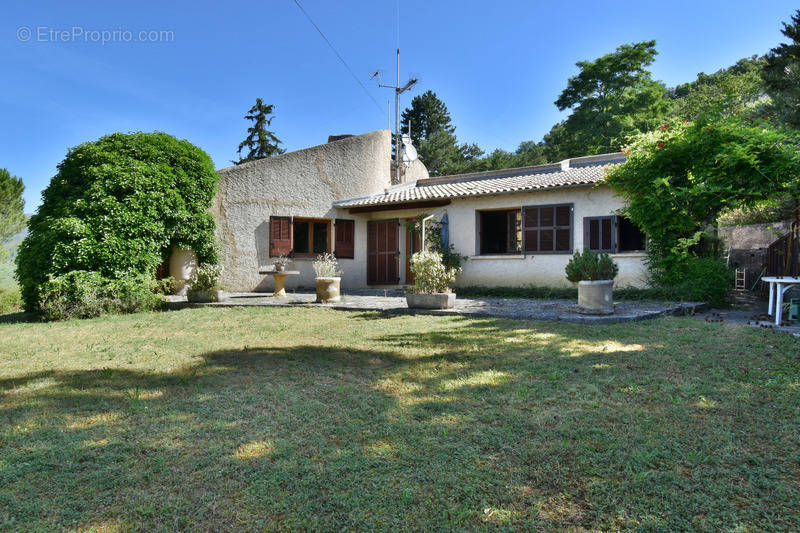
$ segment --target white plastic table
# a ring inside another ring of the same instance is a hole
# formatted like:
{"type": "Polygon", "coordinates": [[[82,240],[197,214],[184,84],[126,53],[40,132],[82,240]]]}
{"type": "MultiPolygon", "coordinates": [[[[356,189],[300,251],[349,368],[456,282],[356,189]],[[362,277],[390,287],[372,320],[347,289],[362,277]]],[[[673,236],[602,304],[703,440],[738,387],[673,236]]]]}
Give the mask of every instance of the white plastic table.
{"type": "Polygon", "coordinates": [[[784,277],[765,277],[761,279],[768,284],[769,295],[768,314],[772,315],[774,306],[775,325],[781,326],[783,297],[784,293],[793,285],[800,284],[800,277],[792,277],[786,276],[784,277]]]}

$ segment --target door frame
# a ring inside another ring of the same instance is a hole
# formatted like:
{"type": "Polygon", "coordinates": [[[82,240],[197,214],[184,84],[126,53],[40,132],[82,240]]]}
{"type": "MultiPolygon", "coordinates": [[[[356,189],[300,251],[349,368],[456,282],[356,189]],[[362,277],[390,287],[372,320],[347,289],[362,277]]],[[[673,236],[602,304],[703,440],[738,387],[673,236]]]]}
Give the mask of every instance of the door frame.
{"type": "MultiPolygon", "coordinates": [[[[421,251],[421,235],[409,229],[408,225],[405,225],[405,232],[406,236],[405,243],[405,285],[412,285],[414,282],[414,275],[411,271],[410,266],[410,258],[412,254],[421,251]]],[[[406,218],[404,222],[411,222],[417,220],[414,218],[406,218]]]]}

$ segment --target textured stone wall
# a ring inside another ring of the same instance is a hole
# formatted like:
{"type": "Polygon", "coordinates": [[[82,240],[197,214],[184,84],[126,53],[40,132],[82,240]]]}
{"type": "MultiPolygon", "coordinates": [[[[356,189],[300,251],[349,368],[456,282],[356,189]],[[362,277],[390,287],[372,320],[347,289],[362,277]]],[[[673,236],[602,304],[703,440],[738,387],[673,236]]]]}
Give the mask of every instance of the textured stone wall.
{"type": "MultiPolygon", "coordinates": [[[[223,286],[232,291],[272,291],[272,277],[258,274],[258,267],[272,263],[269,253],[269,216],[295,216],[335,219],[339,214],[331,205],[338,200],[378,193],[390,186],[390,149],[391,135],[387,129],[372,132],[277,156],[219,170],[220,182],[213,209],[217,224],[217,233],[224,270],[222,280],[223,286]]],[[[298,259],[292,267],[302,275],[289,277],[286,284],[287,289],[299,286],[309,287],[314,285],[314,275],[310,259],[298,259]]],[[[357,282],[363,285],[363,279],[355,279],[353,260],[340,260],[346,272],[342,285],[347,286],[357,282]]],[[[365,228],[357,228],[357,258],[365,254],[365,228]]]]}

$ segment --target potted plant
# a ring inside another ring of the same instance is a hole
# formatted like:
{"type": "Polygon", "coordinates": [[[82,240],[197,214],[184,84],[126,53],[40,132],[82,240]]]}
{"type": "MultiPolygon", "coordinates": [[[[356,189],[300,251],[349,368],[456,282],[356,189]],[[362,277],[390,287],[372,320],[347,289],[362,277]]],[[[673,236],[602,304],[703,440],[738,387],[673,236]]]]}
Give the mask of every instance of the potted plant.
{"type": "Polygon", "coordinates": [[[292,261],[282,253],[275,258],[273,262],[274,268],[276,272],[283,272],[287,270],[288,264],[292,261]]]}
{"type": "Polygon", "coordinates": [[[219,281],[222,271],[222,267],[218,265],[202,264],[194,272],[190,280],[190,285],[187,291],[187,300],[191,302],[214,302],[224,300],[224,293],[219,281]]]}
{"type": "Polygon", "coordinates": [[[569,281],[578,284],[578,306],[580,312],[588,314],[610,314],[614,313],[613,292],[613,280],[618,272],[618,266],[607,253],[596,253],[587,249],[582,253],[577,251],[566,266],[566,276],[569,281]]]}
{"type": "Polygon", "coordinates": [[[415,276],[413,285],[406,295],[408,308],[448,309],[454,306],[456,296],[452,290],[456,275],[461,271],[460,267],[447,266],[443,263],[441,254],[430,251],[423,251],[413,254],[410,260],[410,267],[415,276]]]}
{"type": "Polygon", "coordinates": [[[334,255],[330,253],[325,253],[318,256],[314,262],[313,266],[316,276],[316,303],[337,302],[341,301],[340,291],[341,271],[334,255]]]}

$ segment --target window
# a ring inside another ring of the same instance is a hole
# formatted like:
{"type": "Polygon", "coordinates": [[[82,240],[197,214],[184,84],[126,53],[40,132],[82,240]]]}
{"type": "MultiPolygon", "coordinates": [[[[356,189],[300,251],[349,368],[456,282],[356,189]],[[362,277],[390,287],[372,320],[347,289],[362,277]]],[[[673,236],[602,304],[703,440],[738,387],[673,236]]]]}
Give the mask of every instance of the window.
{"type": "Polygon", "coordinates": [[[354,258],[354,242],[355,224],[354,220],[337,219],[335,222],[335,253],[338,258],[354,258]]]}
{"type": "Polygon", "coordinates": [[[480,236],[480,254],[516,254],[521,253],[521,209],[512,210],[483,211],[479,212],[480,236]]]}
{"type": "Polygon", "coordinates": [[[293,254],[298,257],[307,256],[307,257],[325,253],[330,251],[330,221],[324,220],[293,218],[293,254]]]}
{"type": "Polygon", "coordinates": [[[607,252],[613,252],[640,251],[645,249],[646,237],[631,221],[623,217],[615,216],[604,216],[600,217],[584,217],[584,246],[592,251],[607,252]]]}
{"type": "Polygon", "coordinates": [[[572,253],[572,215],[573,209],[571,204],[562,204],[560,205],[530,206],[523,208],[523,232],[524,244],[523,248],[526,252],[549,253],[572,253]]]}

